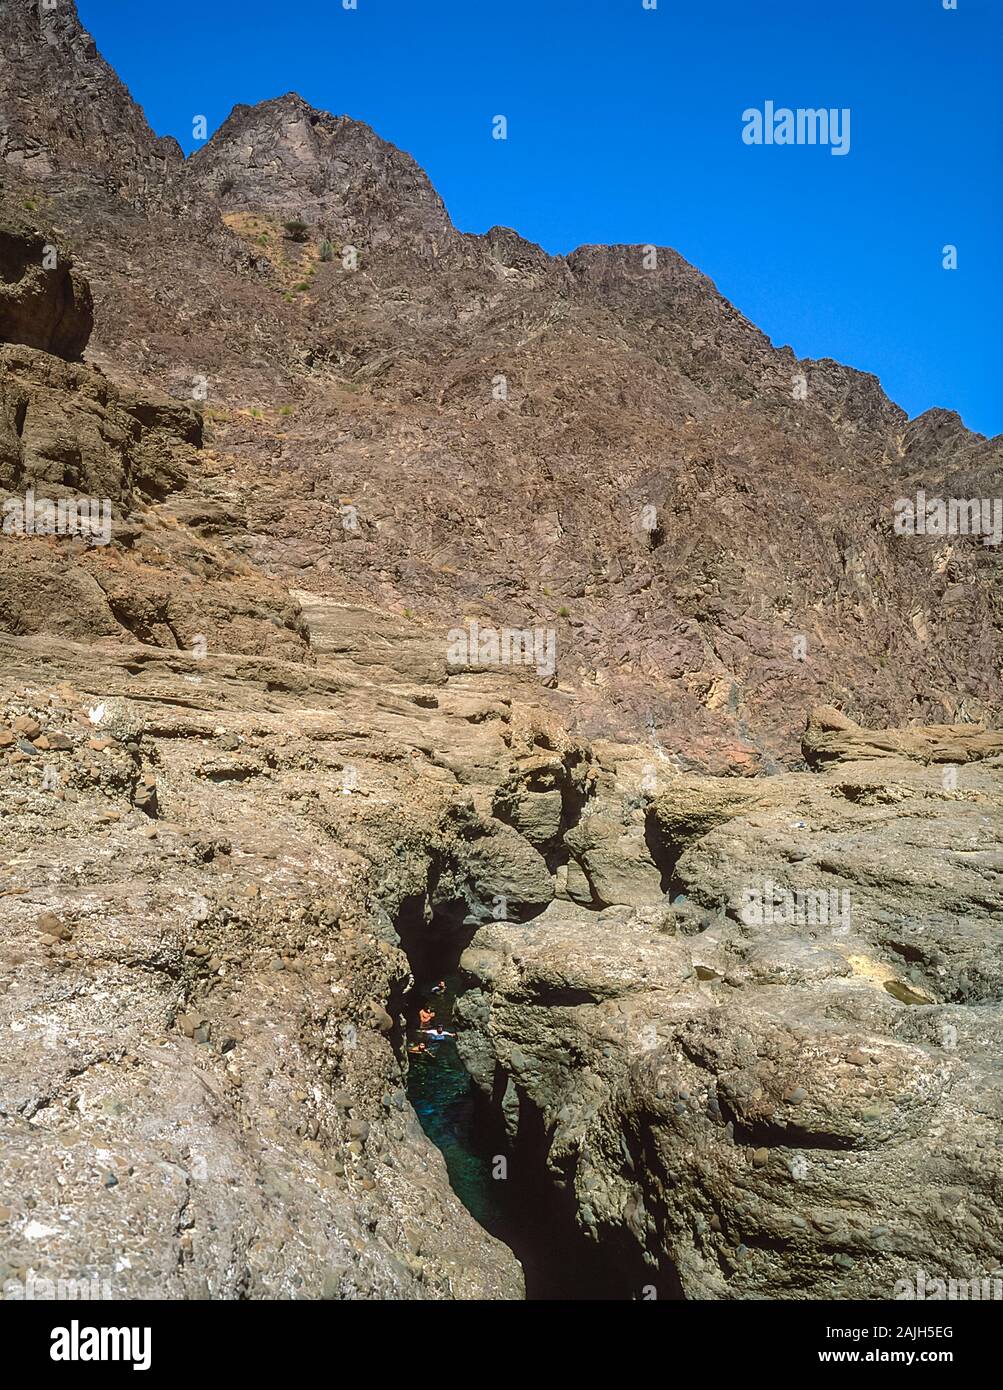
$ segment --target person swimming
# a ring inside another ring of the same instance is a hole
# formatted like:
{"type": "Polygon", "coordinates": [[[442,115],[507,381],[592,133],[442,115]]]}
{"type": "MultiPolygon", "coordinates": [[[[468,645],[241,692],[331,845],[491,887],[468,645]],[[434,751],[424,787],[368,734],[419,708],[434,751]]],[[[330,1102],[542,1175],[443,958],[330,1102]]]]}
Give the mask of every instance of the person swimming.
{"type": "Polygon", "coordinates": [[[419,1023],[422,1028],[426,1028],[432,1021],[435,1017],[435,1012],[425,1007],[421,1007],[419,1011],[419,1023]]]}
{"type": "Polygon", "coordinates": [[[445,980],[441,980],[431,987],[431,994],[437,994],[445,992],[445,980]]]}
{"type": "Polygon", "coordinates": [[[430,1029],[426,1030],[426,1036],[430,1037],[434,1041],[441,1041],[450,1038],[455,1038],[457,1034],[446,1031],[441,1024],[434,1029],[430,1029]]]}

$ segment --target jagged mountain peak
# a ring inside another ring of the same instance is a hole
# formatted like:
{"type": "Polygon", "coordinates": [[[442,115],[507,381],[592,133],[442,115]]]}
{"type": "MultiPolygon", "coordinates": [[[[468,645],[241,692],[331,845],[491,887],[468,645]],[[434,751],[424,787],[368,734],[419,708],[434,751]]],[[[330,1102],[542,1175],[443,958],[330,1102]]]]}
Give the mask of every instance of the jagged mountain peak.
{"type": "Polygon", "coordinates": [[[384,140],[363,122],[317,109],[292,92],[251,105],[239,104],[206,144],[189,158],[187,172],[192,184],[230,209],[269,213],[283,217],[300,217],[327,234],[375,253],[392,247],[422,259],[433,256],[462,257],[464,245],[431,181],[412,157],[384,140]]]}
{"type": "Polygon", "coordinates": [[[73,0],[62,0],[52,9],[45,8],[39,0],[0,0],[0,163],[38,179],[74,173],[110,178],[133,191],[144,186],[147,179],[182,163],[181,151],[175,141],[158,139],[117,74],[99,54],[93,38],[82,26],[73,0]]]}

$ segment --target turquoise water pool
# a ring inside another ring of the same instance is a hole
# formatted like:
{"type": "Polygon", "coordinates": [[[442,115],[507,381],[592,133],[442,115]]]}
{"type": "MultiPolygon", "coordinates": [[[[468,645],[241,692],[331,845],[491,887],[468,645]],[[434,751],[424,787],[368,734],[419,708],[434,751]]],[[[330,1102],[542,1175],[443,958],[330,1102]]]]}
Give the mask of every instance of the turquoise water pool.
{"type": "MultiPolygon", "coordinates": [[[[408,1096],[426,1134],[443,1154],[453,1189],[475,1219],[502,1240],[511,1218],[505,1198],[504,1183],[492,1177],[493,1158],[498,1146],[489,1144],[477,1124],[477,1098],[473,1082],[462,1063],[454,1040],[430,1044],[427,1055],[409,1055],[408,1096]]],[[[435,1010],[435,1021],[452,1030],[453,1007],[459,982],[456,977],[447,977],[445,993],[432,996],[429,981],[415,990],[417,1000],[435,1010]]],[[[409,1041],[416,1036],[416,1028],[409,1029],[409,1041]]]]}
{"type": "MultiPolygon", "coordinates": [[[[596,1253],[574,1237],[569,1215],[561,1213],[543,1172],[535,1182],[517,1182],[512,1176],[503,1180],[493,1176],[495,1156],[505,1153],[504,1140],[491,1127],[474,1084],[462,1063],[454,1040],[431,1044],[428,1055],[409,1055],[408,1096],[425,1133],[442,1152],[453,1189],[468,1211],[486,1230],[509,1246],[525,1268],[527,1298],[535,1300],[623,1299],[635,1296],[625,1284],[597,1262],[596,1253]]],[[[462,985],[459,975],[446,976],[444,993],[431,995],[432,980],[419,981],[414,992],[414,1015],[422,1004],[436,1011],[434,1022],[453,1032],[454,1001],[462,985]]],[[[419,1036],[416,1015],[408,1032],[409,1043],[419,1036]]]]}

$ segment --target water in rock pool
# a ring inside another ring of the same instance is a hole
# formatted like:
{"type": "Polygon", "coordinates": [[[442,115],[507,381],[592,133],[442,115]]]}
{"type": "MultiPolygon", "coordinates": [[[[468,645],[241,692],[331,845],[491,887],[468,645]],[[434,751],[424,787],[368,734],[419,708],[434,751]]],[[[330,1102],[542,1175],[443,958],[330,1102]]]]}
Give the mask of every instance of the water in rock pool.
{"type": "Polygon", "coordinates": [[[569,1232],[555,1216],[553,1197],[546,1187],[493,1177],[496,1156],[504,1150],[502,1141],[488,1132],[474,1083],[462,1063],[454,1039],[434,1042],[419,1031],[418,1006],[434,1010],[434,1023],[453,1033],[454,1001],[461,988],[459,975],[446,975],[444,992],[432,994],[433,980],[419,980],[414,992],[415,1003],[408,1034],[410,1044],[420,1039],[428,1048],[427,1054],[409,1055],[408,1096],[426,1135],[442,1151],[452,1187],[474,1219],[511,1248],[524,1267],[528,1299],[627,1299],[632,1294],[595,1264],[594,1256],[577,1242],[569,1243],[569,1232]]]}
{"type": "MultiPolygon", "coordinates": [[[[485,1141],[478,1138],[475,1116],[475,1088],[452,1039],[436,1043],[425,1037],[428,1053],[409,1057],[408,1095],[424,1131],[444,1156],[452,1188],[475,1219],[500,1238],[508,1222],[500,1182],[492,1177],[492,1158],[485,1141]]],[[[448,1031],[453,1031],[452,1020],[458,981],[455,976],[445,978],[446,991],[434,995],[426,982],[415,991],[418,998],[435,1012],[435,1024],[443,1023],[448,1031]]],[[[414,1039],[417,1033],[413,1028],[409,1038],[414,1039]]]]}

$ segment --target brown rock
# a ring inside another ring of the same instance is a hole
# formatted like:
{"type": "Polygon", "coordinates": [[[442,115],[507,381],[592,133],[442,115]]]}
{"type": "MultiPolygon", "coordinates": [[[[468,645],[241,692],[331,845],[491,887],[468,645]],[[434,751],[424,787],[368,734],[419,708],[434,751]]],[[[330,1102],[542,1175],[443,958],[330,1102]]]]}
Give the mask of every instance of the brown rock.
{"type": "Polygon", "coordinates": [[[89,284],[73,267],[70,257],[46,237],[29,229],[26,224],[8,221],[0,227],[0,341],[23,344],[71,360],[80,358],[93,328],[93,308],[89,284]]]}
{"type": "Polygon", "coordinates": [[[44,936],[50,937],[54,940],[68,941],[72,939],[73,933],[71,928],[64,923],[56,914],[47,911],[41,914],[36,921],[36,930],[44,936]]]}

